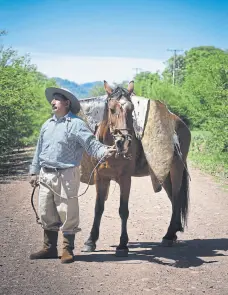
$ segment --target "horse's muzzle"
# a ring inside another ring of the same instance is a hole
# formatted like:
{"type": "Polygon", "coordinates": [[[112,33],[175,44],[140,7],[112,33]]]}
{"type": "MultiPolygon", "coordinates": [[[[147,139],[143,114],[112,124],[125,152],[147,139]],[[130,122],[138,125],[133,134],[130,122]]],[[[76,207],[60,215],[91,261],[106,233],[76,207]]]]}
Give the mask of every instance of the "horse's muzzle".
{"type": "Polygon", "coordinates": [[[127,134],[126,135],[120,134],[118,134],[114,136],[115,145],[117,150],[116,157],[117,158],[122,155],[126,155],[131,144],[132,139],[131,135],[127,134]]]}

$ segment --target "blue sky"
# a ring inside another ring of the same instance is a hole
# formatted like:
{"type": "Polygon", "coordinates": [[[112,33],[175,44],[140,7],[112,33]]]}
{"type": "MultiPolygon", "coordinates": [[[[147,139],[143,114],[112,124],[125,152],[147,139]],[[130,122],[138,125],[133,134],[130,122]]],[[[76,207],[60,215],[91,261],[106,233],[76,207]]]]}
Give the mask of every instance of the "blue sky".
{"type": "Polygon", "coordinates": [[[117,0],[113,1],[93,0],[20,0],[0,0],[0,29],[6,29],[9,33],[3,40],[5,45],[10,45],[17,49],[23,54],[27,52],[31,53],[32,61],[37,65],[39,70],[50,76],[58,76],[79,82],[108,79],[115,81],[132,78],[136,67],[151,71],[162,70],[164,66],[164,61],[170,57],[171,53],[166,49],[173,48],[187,50],[194,46],[211,45],[222,48],[228,48],[228,1],[216,0],[199,1],[193,0],[141,0],[123,1],[117,0]]]}

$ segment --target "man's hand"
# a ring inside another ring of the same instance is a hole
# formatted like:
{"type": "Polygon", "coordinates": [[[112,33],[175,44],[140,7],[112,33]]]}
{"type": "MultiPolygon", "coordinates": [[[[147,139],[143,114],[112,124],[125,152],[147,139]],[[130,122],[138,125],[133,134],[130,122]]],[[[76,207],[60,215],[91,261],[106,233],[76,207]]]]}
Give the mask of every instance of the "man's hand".
{"type": "Polygon", "coordinates": [[[34,174],[32,174],[29,182],[33,188],[34,187],[37,185],[38,185],[38,176],[34,174]]]}
{"type": "Polygon", "coordinates": [[[116,151],[116,149],[115,145],[113,146],[108,147],[106,154],[106,156],[104,157],[108,158],[112,156],[113,156],[116,151]]]}

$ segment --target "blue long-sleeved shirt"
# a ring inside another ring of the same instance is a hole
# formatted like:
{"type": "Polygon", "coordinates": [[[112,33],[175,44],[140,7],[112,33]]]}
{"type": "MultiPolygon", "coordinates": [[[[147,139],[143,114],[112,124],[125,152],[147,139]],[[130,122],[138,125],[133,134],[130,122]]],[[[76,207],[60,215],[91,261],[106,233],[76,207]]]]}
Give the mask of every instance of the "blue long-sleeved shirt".
{"type": "Polygon", "coordinates": [[[69,112],[67,115],[59,119],[54,116],[46,121],[41,128],[40,134],[31,166],[30,167],[30,174],[39,174],[41,167],[58,168],[67,168],[77,166],[79,166],[82,159],[83,152],[86,151],[90,155],[100,160],[107,150],[107,146],[98,141],[82,119],[69,112]]]}

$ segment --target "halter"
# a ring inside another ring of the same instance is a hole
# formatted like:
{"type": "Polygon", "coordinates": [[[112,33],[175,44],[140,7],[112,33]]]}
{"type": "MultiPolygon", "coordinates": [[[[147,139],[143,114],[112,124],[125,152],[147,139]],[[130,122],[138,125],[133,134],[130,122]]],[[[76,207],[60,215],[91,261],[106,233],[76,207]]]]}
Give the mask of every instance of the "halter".
{"type": "MultiPolygon", "coordinates": [[[[128,133],[132,130],[128,128],[117,128],[111,124],[111,120],[110,119],[111,115],[109,112],[109,117],[108,119],[110,132],[112,136],[115,143],[119,141],[121,141],[125,142],[126,140],[131,141],[133,136],[130,134],[128,133]],[[123,134],[122,131],[127,131],[127,134],[123,134]]],[[[124,104],[120,102],[121,97],[123,97],[124,96],[128,101],[132,103],[131,100],[131,94],[125,89],[121,87],[118,87],[108,96],[107,101],[107,105],[109,101],[114,98],[117,100],[117,104],[118,104],[121,110],[123,110],[123,106],[124,104]]],[[[118,120],[119,114],[119,113],[116,113],[117,118],[118,120]]],[[[124,156],[126,158],[127,158],[125,154],[124,156]]]]}

